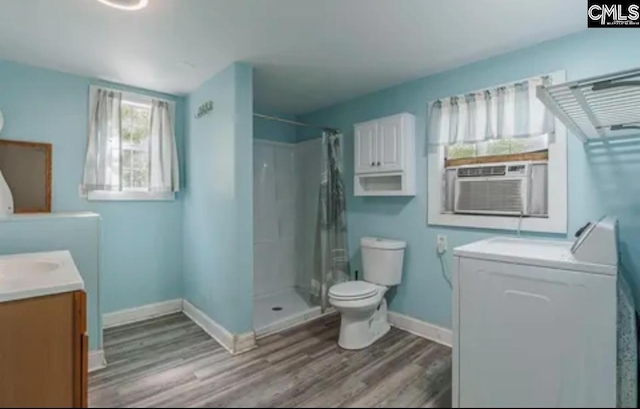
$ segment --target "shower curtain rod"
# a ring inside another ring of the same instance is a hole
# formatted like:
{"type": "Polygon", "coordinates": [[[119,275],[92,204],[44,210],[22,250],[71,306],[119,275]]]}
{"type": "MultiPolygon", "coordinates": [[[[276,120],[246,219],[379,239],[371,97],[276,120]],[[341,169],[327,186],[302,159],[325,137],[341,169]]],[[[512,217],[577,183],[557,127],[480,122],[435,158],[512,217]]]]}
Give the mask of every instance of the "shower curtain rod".
{"type": "Polygon", "coordinates": [[[257,113],[252,114],[257,117],[269,120],[281,122],[286,123],[293,125],[314,128],[322,129],[331,132],[336,133],[340,133],[339,129],[321,126],[310,124],[289,120],[273,116],[266,115],[257,113]]]}

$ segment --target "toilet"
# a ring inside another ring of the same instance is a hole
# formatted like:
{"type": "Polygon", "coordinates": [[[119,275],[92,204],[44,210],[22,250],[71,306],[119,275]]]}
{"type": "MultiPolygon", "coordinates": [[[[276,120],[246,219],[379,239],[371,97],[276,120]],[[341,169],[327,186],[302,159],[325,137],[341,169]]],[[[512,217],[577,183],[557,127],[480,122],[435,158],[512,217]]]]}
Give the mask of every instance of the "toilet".
{"type": "Polygon", "coordinates": [[[341,325],[338,344],[341,348],[349,350],[357,350],[366,348],[374,343],[386,334],[390,329],[387,317],[387,303],[385,299],[385,294],[391,286],[395,286],[401,283],[404,255],[406,243],[402,241],[366,237],[361,239],[361,247],[363,266],[363,275],[364,281],[352,281],[338,284],[331,287],[329,293],[329,302],[341,315],[341,325]]]}

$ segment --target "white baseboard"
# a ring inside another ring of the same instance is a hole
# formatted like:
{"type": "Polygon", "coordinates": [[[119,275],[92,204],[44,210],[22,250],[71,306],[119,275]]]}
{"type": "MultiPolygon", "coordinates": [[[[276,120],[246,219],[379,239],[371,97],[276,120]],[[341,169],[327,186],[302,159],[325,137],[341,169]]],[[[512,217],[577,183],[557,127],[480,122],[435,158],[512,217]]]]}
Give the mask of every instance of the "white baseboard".
{"type": "Polygon", "coordinates": [[[142,321],[174,313],[181,312],[183,307],[182,303],[182,299],[177,299],[164,302],[142,306],[136,308],[109,313],[103,315],[103,328],[106,329],[142,321]]]}
{"type": "Polygon", "coordinates": [[[254,331],[251,332],[234,336],[235,340],[234,341],[234,352],[232,352],[235,356],[252,350],[257,348],[256,339],[256,335],[254,331]]]}
{"type": "Polygon", "coordinates": [[[452,331],[411,317],[394,312],[388,312],[388,319],[390,324],[395,327],[410,333],[427,339],[440,344],[450,347],[452,346],[452,331]]]}
{"type": "Polygon", "coordinates": [[[233,355],[237,355],[251,350],[256,348],[256,337],[253,331],[243,334],[235,335],[226,330],[223,326],[214,321],[203,312],[184,299],[183,304],[183,312],[195,323],[200,327],[228,351],[233,355]]]}
{"type": "Polygon", "coordinates": [[[88,360],[88,370],[90,373],[98,370],[106,368],[106,362],[105,357],[104,350],[96,350],[92,351],[89,351],[88,360]]]}
{"type": "Polygon", "coordinates": [[[321,307],[316,307],[311,310],[297,316],[281,320],[259,329],[256,332],[257,339],[260,339],[304,325],[306,325],[317,320],[328,317],[339,313],[332,307],[327,310],[324,314],[321,311],[321,307]]]}

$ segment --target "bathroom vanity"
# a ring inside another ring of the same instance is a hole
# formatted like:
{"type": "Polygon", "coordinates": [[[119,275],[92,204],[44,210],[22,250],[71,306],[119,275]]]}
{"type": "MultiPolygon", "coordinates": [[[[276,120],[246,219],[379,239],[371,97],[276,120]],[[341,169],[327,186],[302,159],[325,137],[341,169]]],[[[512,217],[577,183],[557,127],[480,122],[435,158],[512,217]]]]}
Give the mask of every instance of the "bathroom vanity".
{"type": "Polygon", "coordinates": [[[68,251],[14,255],[0,257],[0,371],[0,407],[87,407],[88,351],[88,339],[86,325],[86,298],[83,281],[69,252],[68,251]]]}

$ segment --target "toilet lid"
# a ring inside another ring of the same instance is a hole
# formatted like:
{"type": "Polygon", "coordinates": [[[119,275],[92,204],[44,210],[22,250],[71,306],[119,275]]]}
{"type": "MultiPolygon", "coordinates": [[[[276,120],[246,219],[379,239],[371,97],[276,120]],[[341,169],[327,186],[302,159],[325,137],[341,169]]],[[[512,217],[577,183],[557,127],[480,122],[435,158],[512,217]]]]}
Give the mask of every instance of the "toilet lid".
{"type": "Polygon", "coordinates": [[[334,298],[344,300],[356,300],[368,298],[376,295],[380,288],[374,284],[362,281],[351,281],[332,286],[329,292],[329,295],[334,298]]]}

